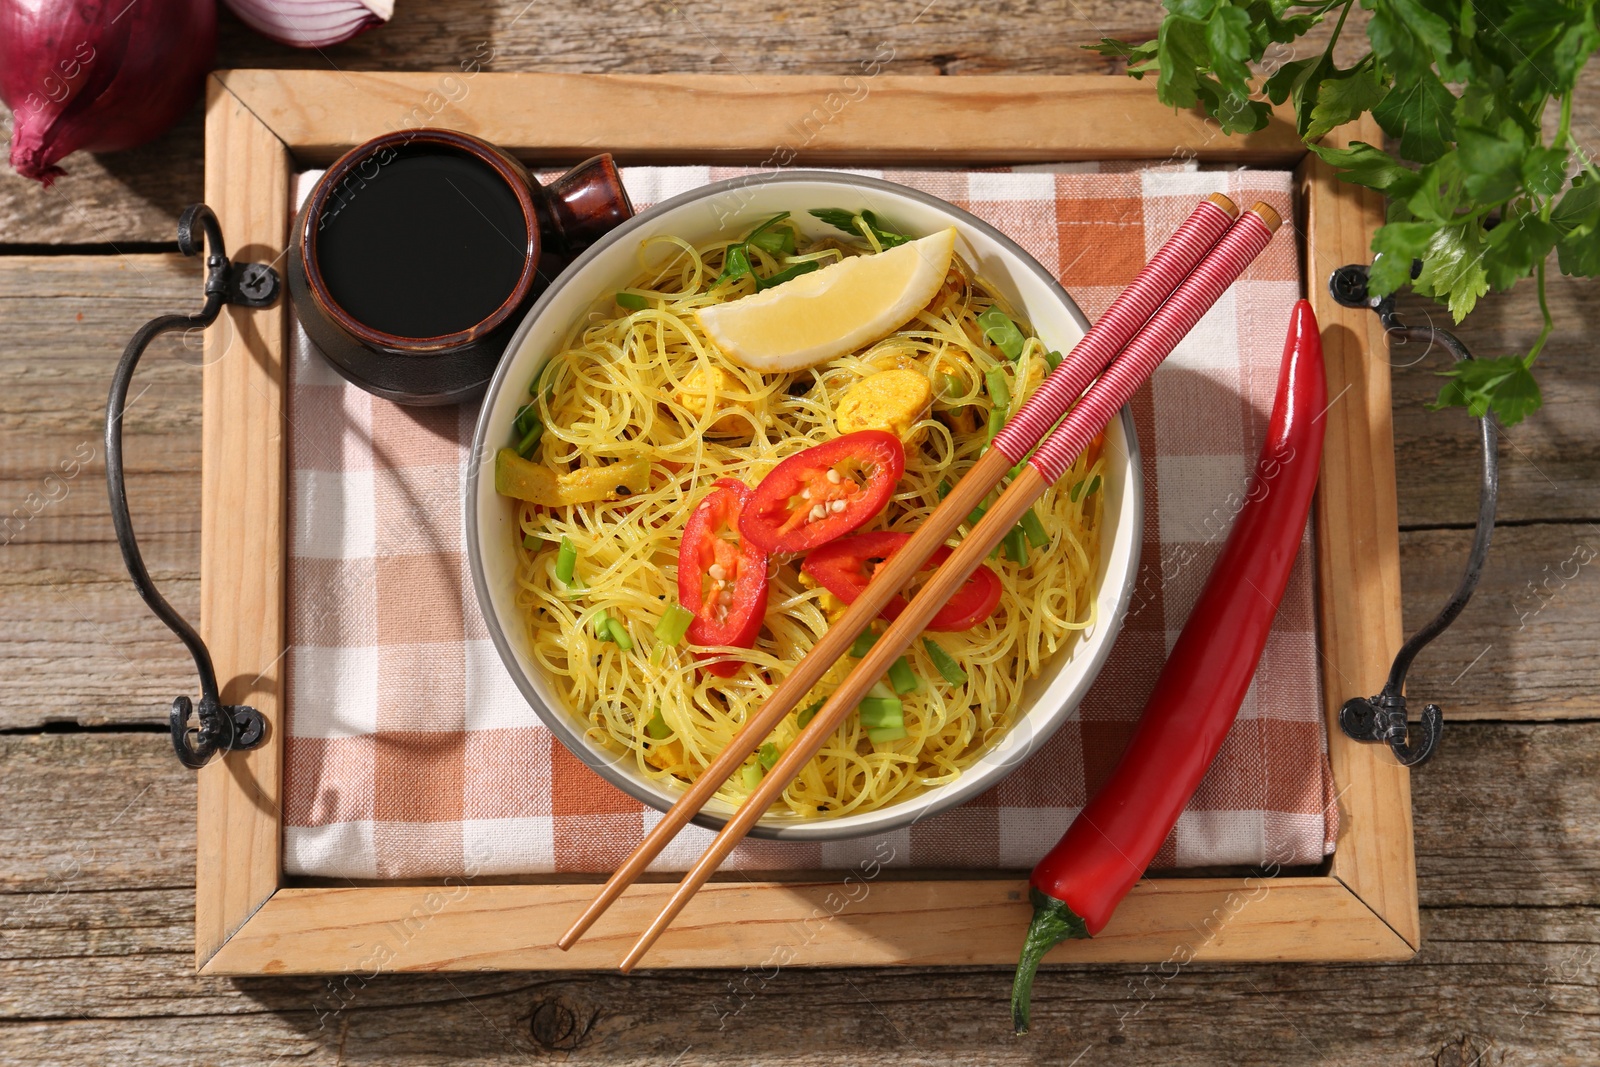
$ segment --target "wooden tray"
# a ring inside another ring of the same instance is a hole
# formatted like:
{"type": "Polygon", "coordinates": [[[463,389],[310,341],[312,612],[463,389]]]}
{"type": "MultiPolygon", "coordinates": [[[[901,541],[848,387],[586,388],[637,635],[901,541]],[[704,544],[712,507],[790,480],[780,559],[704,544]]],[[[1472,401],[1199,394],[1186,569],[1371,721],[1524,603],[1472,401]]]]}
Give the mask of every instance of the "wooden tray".
{"type": "MultiPolygon", "coordinates": [[[[1333,722],[1343,698],[1379,691],[1402,632],[1388,363],[1377,317],[1334,305],[1323,283],[1336,266],[1368,260],[1371,231],[1384,220],[1381,196],[1340,182],[1302,147],[1285,115],[1250,137],[1226,138],[1203,116],[1163,108],[1149,85],[1110,77],[785,77],[223,71],[208,81],[205,192],[236,259],[281,263],[291,219],[290,182],[295,169],[326,164],[347,148],[398,126],[441,125],[472,132],[539,164],[567,163],[607,148],[622,162],[936,166],[1107,159],[1238,161],[1295,169],[1303,274],[1322,326],[1332,397],[1315,524],[1329,749],[1342,823],[1329,874],[1320,877],[1158,879],[1141,881],[1099,938],[1060,945],[1051,961],[1407,959],[1420,944],[1408,774],[1383,746],[1349,742],[1333,722]],[[676,129],[640,118],[688,106],[696,117],[676,129]]],[[[226,702],[256,706],[274,726],[268,745],[215,761],[199,773],[196,956],[200,973],[235,974],[612,967],[664,901],[671,884],[636,885],[570,954],[552,943],[597,888],[593,881],[320,887],[287,885],[280,865],[286,597],[285,305],[267,312],[227,309],[232,328],[208,331],[203,392],[202,633],[214,657],[226,702]]],[[[650,954],[652,967],[1014,963],[1030,916],[1025,880],[1016,871],[956,879],[911,874],[848,890],[827,874],[708,884],[650,954]]],[[[1379,140],[1375,127],[1341,129],[1330,140],[1379,140]]]]}

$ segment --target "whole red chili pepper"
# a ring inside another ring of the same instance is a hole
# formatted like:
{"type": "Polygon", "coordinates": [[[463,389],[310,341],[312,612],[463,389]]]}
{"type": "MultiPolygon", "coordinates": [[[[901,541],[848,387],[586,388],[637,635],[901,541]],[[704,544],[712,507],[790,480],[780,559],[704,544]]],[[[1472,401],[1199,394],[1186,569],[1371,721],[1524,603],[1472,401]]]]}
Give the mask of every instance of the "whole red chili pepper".
{"type": "Polygon", "coordinates": [[[1113,773],[1031,875],[1030,897],[1035,909],[1015,977],[1011,1000],[1016,1032],[1027,1032],[1032,982],[1041,959],[1059,941],[1096,936],[1157,853],[1221,747],[1253,678],[1299,548],[1319,470],[1327,392],[1319,330],[1309,303],[1301,299],[1293,308],[1271,421],[1252,484],[1216,564],[1152,691],[1134,734],[1113,773]]]}

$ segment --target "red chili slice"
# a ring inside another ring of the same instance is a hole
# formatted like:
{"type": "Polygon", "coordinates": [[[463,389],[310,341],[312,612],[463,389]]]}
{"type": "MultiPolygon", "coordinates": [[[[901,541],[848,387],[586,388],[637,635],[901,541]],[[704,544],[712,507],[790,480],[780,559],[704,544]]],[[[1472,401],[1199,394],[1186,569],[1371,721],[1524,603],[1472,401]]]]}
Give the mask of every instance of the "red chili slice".
{"type": "MultiPolygon", "coordinates": [[[[763,622],[768,595],[767,553],[740,535],[740,516],[749,505],[753,490],[735,479],[720,479],[689,516],[679,548],[678,591],[680,605],[695,614],[686,634],[691,644],[752,647],[763,622]]],[[[741,667],[738,661],[726,660],[705,664],[705,669],[724,678],[733,675],[741,667]]]]}
{"type": "Polygon", "coordinates": [[[814,548],[862,526],[883,509],[905,469],[904,449],[897,436],[880,430],[862,430],[807,449],[780,462],[758,486],[739,523],[744,537],[770,553],[798,553],[814,548]]]}
{"type": "MultiPolygon", "coordinates": [[[[889,532],[873,532],[840,539],[813,551],[805,558],[801,570],[846,603],[853,603],[870,581],[878,564],[890,557],[911,539],[909,534],[889,532]]],[[[989,617],[998,604],[1002,591],[1000,578],[987,565],[980,565],[927,625],[928,630],[950,632],[967,630],[989,617]]],[[[897,593],[880,614],[891,621],[907,607],[907,601],[897,593]]],[[[926,571],[935,568],[951,555],[952,548],[943,545],[933,553],[920,569],[926,571]]]]}

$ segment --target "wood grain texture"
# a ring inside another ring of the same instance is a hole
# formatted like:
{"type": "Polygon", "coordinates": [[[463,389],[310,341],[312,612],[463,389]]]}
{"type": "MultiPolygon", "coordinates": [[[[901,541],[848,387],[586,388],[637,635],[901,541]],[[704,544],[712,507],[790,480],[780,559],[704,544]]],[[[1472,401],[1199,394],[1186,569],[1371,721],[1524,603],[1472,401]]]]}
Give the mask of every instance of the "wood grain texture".
{"type": "MultiPolygon", "coordinates": [[[[196,933],[196,960],[203,963],[277,887],[280,869],[287,531],[287,450],[284,403],[287,314],[281,308],[265,315],[231,305],[223,310],[224,324],[205,333],[202,431],[201,634],[211,651],[224,703],[253,705],[269,723],[265,743],[250,751],[228,753],[199,771],[196,933]]],[[[213,78],[208,84],[207,195],[237,260],[280,263],[288,236],[290,159],[281,141],[213,78]]]]}
{"type": "Polygon", "coordinates": [[[876,73],[859,75],[584,75],[478,72],[451,92],[436,74],[253,70],[225,70],[215,75],[290,146],[301,165],[325,165],[354,144],[398,127],[440,124],[475,134],[530,160],[574,163],[604,146],[621,164],[688,161],[773,166],[861,164],[868,145],[873,165],[986,163],[1170,157],[1177,153],[1242,162],[1280,162],[1297,159],[1305,152],[1285,111],[1257,133],[1224,139],[1202,114],[1165,107],[1137,82],[1099,77],[1015,76],[967,81],[876,73]],[[638,115],[679,112],[691,117],[681,125],[639,122],[638,115]],[[528,123],[530,110],[542,120],[528,123]]]}
{"type": "MultiPolygon", "coordinates": [[[[1339,731],[1336,720],[1346,686],[1362,692],[1380,685],[1400,636],[1400,582],[1388,367],[1382,359],[1382,329],[1370,313],[1338,306],[1325,287],[1307,287],[1321,329],[1328,381],[1324,452],[1314,513],[1319,631],[1330,766],[1339,791],[1340,828],[1331,870],[1413,947],[1419,937],[1408,773],[1385,747],[1352,742],[1339,731]]],[[[1309,156],[1299,168],[1305,265],[1310,277],[1321,277],[1361,254],[1384,213],[1379,195],[1336,180],[1327,164],[1309,156]]],[[[1378,128],[1368,120],[1329,138],[1375,140],[1378,128]]]]}
{"type": "Polygon", "coordinates": [[[0,1058],[12,1063],[263,1063],[508,1064],[559,1056],[569,1062],[668,1063],[691,1045],[681,1064],[892,1062],[1068,1063],[1093,1042],[1082,1063],[1207,1065],[1229,1063],[1363,1067],[1425,1062],[1467,1040],[1494,1051],[1490,1063],[1582,1064],[1600,1029],[1600,800],[1588,771],[1600,757],[1600,724],[1462,724],[1415,788],[1424,949],[1408,964],[1119,966],[1046,965],[1036,991],[1034,1032],[1023,1042],[1006,1038],[1009,967],[716,970],[606,974],[384,974],[364,980],[300,978],[223,979],[193,975],[191,949],[193,837],[182,817],[193,801],[193,777],[170,758],[159,735],[0,736],[0,849],[7,858],[0,894],[0,1058]],[[791,1030],[800,1004],[813,1022],[798,1041],[791,1030]]]}

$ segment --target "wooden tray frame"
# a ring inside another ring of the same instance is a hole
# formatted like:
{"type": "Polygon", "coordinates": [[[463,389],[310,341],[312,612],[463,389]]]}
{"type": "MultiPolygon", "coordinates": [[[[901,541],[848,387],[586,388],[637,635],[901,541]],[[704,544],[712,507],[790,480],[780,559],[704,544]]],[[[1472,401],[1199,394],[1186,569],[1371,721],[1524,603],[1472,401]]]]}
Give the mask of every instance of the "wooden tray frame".
{"type": "MultiPolygon", "coordinates": [[[[1050,960],[1111,962],[1406,959],[1420,944],[1408,774],[1383,746],[1350,743],[1333,724],[1342,698],[1378,691],[1402,636],[1389,370],[1377,317],[1335,306],[1322,283],[1339,264],[1368,261],[1370,233],[1384,219],[1381,196],[1334,180],[1281,115],[1256,135],[1228,139],[1200,115],[1162,108],[1150,86],[1112,77],[898,77],[363,73],[243,70],[218,72],[208,80],[205,191],[236,259],[281,263],[291,219],[291,174],[389,129],[425,124],[461,128],[542,163],[569,162],[608,148],[624,163],[941,165],[1121,158],[1249,162],[1296,169],[1304,277],[1322,326],[1332,397],[1315,524],[1326,716],[1342,829],[1326,876],[1142,880],[1098,939],[1060,945],[1050,960]],[[698,117],[681,132],[646,118],[688,103],[698,117]]],[[[613,967],[673,886],[641,883],[569,954],[552,943],[595,890],[593,882],[312,887],[286,885],[280,862],[286,597],[285,310],[227,311],[233,328],[208,331],[203,390],[202,629],[229,701],[258,707],[274,727],[268,745],[218,760],[199,772],[196,961],[201,974],[244,974],[613,967]]],[[[708,884],[650,954],[651,967],[1013,963],[1029,916],[1025,882],[1015,871],[990,877],[878,878],[862,893],[826,876],[708,884]]],[[[1380,138],[1366,126],[1338,131],[1330,141],[1380,138]]]]}

